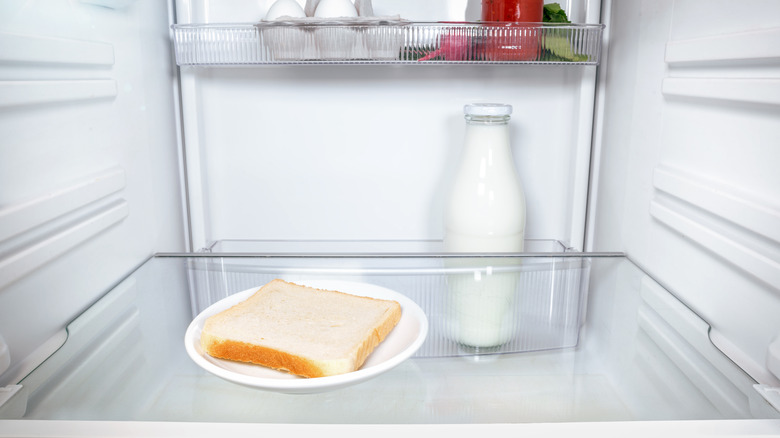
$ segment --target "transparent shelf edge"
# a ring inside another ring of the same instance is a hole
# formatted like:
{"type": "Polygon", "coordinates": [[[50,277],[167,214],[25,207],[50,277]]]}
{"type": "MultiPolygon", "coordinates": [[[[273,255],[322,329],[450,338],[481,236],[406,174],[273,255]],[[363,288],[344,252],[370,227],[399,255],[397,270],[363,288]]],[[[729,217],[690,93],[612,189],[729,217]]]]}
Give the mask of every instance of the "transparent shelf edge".
{"type": "Polygon", "coordinates": [[[532,64],[555,65],[598,65],[600,61],[603,24],[497,23],[460,22],[454,23],[404,21],[361,24],[234,23],[220,24],[181,24],[172,26],[176,61],[179,66],[240,66],[263,65],[348,64],[395,64],[418,65],[455,64],[532,64]]]}
{"type": "Polygon", "coordinates": [[[425,240],[390,240],[374,239],[336,240],[330,239],[310,240],[288,239],[266,240],[223,239],[209,242],[207,246],[192,252],[163,252],[154,254],[159,257],[224,257],[228,258],[279,257],[308,258],[480,258],[500,257],[515,258],[559,258],[622,257],[626,255],[621,251],[609,251],[586,252],[574,247],[563,241],[555,239],[526,239],[524,251],[519,253],[453,252],[446,249],[443,241],[435,239],[425,240]]]}

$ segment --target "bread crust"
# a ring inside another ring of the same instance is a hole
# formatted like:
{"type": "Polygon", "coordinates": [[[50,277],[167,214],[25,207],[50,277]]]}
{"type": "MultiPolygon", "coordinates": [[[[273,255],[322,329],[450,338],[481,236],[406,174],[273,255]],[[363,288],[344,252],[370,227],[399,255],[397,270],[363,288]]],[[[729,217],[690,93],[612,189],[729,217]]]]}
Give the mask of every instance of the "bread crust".
{"type": "Polygon", "coordinates": [[[201,333],[201,347],[209,355],[217,358],[252,363],[309,378],[322,377],[350,372],[359,369],[376,347],[383,341],[399,322],[401,317],[401,305],[395,301],[361,297],[337,291],[310,288],[276,279],[261,288],[248,299],[207,319],[201,333]],[[221,337],[213,334],[210,329],[213,324],[218,324],[227,319],[241,317],[236,315],[241,307],[259,299],[265,293],[284,286],[302,288],[310,292],[326,292],[340,294],[333,297],[346,297],[350,299],[371,300],[383,303],[386,307],[378,323],[367,331],[361,342],[353,348],[347,357],[323,360],[265,345],[221,337]]]}
{"type": "Polygon", "coordinates": [[[204,350],[211,356],[223,359],[252,363],[310,378],[317,377],[324,377],[323,371],[314,362],[303,357],[259,345],[225,339],[220,339],[206,334],[201,339],[204,350]]]}

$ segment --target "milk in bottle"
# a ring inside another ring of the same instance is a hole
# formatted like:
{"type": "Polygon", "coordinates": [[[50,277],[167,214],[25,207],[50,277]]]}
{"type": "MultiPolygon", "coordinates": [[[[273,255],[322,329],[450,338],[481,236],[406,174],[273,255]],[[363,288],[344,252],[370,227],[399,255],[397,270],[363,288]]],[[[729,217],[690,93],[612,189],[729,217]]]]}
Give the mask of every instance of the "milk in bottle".
{"type": "MultiPolygon", "coordinates": [[[[463,153],[449,197],[445,214],[445,248],[451,252],[484,253],[497,252],[519,252],[523,250],[526,218],[524,192],[515,168],[510,144],[509,123],[512,107],[504,104],[471,104],[464,107],[466,123],[463,153]]],[[[477,347],[496,347],[509,341],[513,333],[513,318],[517,277],[506,265],[510,259],[492,258],[479,260],[481,265],[487,262],[487,266],[462,273],[448,275],[449,297],[446,330],[455,341],[464,346],[477,347]]],[[[456,259],[451,261],[450,266],[470,263],[456,259]]]]}

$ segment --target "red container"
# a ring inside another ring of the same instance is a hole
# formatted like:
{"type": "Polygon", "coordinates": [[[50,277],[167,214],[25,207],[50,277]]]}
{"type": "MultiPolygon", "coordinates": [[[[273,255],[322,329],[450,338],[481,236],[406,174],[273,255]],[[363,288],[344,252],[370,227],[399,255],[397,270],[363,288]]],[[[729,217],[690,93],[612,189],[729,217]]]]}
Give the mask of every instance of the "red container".
{"type": "Polygon", "coordinates": [[[544,0],[482,0],[482,21],[524,22],[541,22],[543,17],[543,12],[544,0]]]}
{"type": "Polygon", "coordinates": [[[485,60],[494,61],[531,61],[537,59],[539,47],[539,27],[543,17],[544,0],[482,0],[482,22],[505,22],[494,26],[486,23],[488,35],[485,40],[484,49],[485,60]]]}

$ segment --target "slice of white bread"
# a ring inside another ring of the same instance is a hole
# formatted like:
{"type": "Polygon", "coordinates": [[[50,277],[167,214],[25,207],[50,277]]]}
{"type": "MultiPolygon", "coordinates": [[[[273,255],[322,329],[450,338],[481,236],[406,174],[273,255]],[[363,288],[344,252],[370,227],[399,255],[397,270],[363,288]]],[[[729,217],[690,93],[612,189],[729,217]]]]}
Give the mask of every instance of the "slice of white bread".
{"type": "Polygon", "coordinates": [[[395,301],[356,296],[342,292],[316,289],[276,279],[263,286],[247,300],[206,319],[201,334],[201,345],[204,351],[213,357],[253,363],[305,377],[322,377],[346,373],[358,370],[376,346],[386,338],[400,320],[402,307],[395,301]]]}

